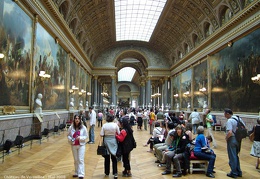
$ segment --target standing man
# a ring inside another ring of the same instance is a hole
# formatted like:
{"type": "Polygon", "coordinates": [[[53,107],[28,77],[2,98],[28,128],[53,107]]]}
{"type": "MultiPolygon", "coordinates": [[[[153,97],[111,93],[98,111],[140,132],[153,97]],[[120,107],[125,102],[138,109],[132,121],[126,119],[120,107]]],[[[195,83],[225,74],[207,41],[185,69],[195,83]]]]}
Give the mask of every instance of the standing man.
{"type": "Polygon", "coordinates": [[[189,118],[189,122],[191,122],[193,127],[193,134],[195,135],[196,134],[196,130],[199,125],[199,124],[201,120],[200,115],[197,111],[197,109],[193,109],[195,110],[190,114],[189,118]]]}
{"type": "Polygon", "coordinates": [[[226,124],[226,138],[225,138],[227,142],[227,149],[229,161],[229,165],[231,169],[230,173],[227,174],[228,177],[235,178],[239,176],[240,177],[242,177],[242,172],[240,167],[240,163],[238,155],[239,151],[239,144],[235,137],[235,134],[237,126],[237,122],[234,118],[238,119],[237,118],[236,116],[233,116],[233,113],[231,109],[226,108],[225,110],[224,108],[224,115],[228,120],[226,124]]]}
{"type": "Polygon", "coordinates": [[[96,113],[91,106],[90,108],[89,106],[89,116],[90,126],[89,135],[89,139],[90,139],[88,143],[90,144],[94,144],[95,140],[94,129],[95,129],[96,121],[96,113]]]}
{"type": "Polygon", "coordinates": [[[218,147],[217,146],[216,141],[214,138],[212,131],[212,125],[214,121],[213,122],[213,118],[211,114],[210,113],[210,109],[205,109],[206,119],[207,132],[207,136],[211,136],[213,145],[214,148],[218,147]]]}

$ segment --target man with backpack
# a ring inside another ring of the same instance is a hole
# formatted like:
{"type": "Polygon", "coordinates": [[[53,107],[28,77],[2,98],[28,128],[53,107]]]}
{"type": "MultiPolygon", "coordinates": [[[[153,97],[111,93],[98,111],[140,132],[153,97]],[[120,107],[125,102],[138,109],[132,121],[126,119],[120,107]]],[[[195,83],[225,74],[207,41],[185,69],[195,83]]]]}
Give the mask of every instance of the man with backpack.
{"type": "Polygon", "coordinates": [[[229,165],[231,169],[230,173],[227,174],[227,176],[233,178],[242,177],[242,172],[240,166],[240,161],[238,156],[240,149],[241,141],[238,141],[235,136],[235,135],[237,131],[237,126],[239,122],[239,121],[244,122],[238,116],[234,116],[233,113],[234,112],[230,109],[226,108],[225,110],[224,108],[224,115],[228,120],[226,124],[226,138],[225,138],[227,142],[227,149],[229,161],[229,165]]]}

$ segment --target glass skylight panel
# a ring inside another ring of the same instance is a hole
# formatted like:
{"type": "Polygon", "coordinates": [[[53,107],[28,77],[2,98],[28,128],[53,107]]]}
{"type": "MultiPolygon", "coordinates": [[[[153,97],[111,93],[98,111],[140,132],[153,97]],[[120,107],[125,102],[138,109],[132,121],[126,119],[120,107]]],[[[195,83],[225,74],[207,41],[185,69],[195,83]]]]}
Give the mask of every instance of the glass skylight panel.
{"type": "Polygon", "coordinates": [[[136,71],[134,68],[130,67],[126,67],[122,68],[122,69],[118,71],[118,81],[127,81],[131,82],[134,75],[136,71]]]}
{"type": "Polygon", "coordinates": [[[148,42],[152,34],[160,16],[163,9],[167,0],[115,0],[115,11],[116,33],[116,41],[131,40],[145,41],[148,42]]]}

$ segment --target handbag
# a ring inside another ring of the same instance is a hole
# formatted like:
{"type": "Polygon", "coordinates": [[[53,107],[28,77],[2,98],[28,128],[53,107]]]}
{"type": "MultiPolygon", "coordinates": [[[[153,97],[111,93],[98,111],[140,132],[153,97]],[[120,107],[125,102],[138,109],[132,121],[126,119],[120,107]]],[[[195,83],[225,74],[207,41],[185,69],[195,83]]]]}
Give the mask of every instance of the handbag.
{"type": "Polygon", "coordinates": [[[254,126],[254,130],[249,136],[249,138],[251,142],[254,142],[255,134],[255,128],[254,126]]]}
{"type": "Polygon", "coordinates": [[[97,148],[97,155],[103,155],[101,156],[105,155],[109,155],[108,154],[106,147],[102,142],[102,141],[101,139],[97,148]]]}

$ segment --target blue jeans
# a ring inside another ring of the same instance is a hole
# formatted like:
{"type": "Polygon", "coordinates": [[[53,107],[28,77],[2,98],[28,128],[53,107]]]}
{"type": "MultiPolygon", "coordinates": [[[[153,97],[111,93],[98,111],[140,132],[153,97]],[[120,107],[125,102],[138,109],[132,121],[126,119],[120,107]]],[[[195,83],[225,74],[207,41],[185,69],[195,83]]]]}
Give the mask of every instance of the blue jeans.
{"type": "Polygon", "coordinates": [[[214,154],[208,154],[204,152],[198,152],[194,151],[194,155],[200,159],[206,160],[210,161],[209,162],[207,170],[207,173],[213,173],[214,166],[216,158],[216,155],[214,154]]]}
{"type": "Polygon", "coordinates": [[[242,175],[242,172],[240,167],[240,163],[238,155],[239,148],[239,144],[234,136],[232,136],[228,139],[227,144],[227,149],[229,160],[229,165],[231,169],[231,174],[236,175],[242,175]]]}
{"type": "Polygon", "coordinates": [[[95,139],[94,132],[95,125],[91,125],[93,126],[90,126],[89,135],[89,140],[90,142],[94,142],[95,139]]]}
{"type": "Polygon", "coordinates": [[[199,125],[200,124],[192,124],[193,130],[193,134],[196,134],[196,131],[199,125]]]}

